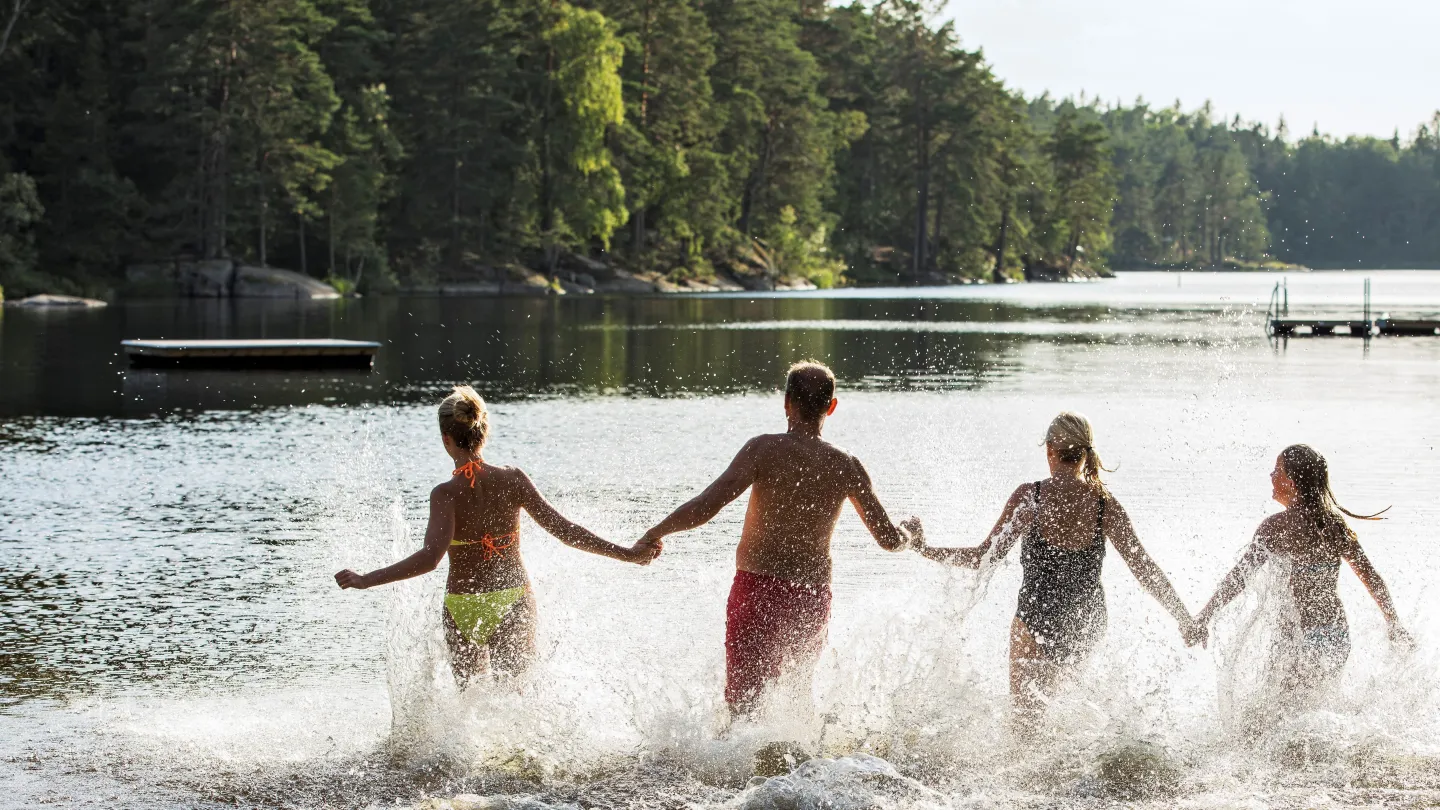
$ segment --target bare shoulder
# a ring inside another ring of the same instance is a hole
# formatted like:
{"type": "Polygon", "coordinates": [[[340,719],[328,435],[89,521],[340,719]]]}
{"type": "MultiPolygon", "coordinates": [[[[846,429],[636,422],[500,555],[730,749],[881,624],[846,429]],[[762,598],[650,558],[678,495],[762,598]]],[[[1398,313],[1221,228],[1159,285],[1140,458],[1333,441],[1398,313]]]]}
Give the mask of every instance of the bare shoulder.
{"type": "Polygon", "coordinates": [[[856,477],[859,482],[867,482],[869,478],[868,470],[859,458],[845,449],[822,439],[817,444],[824,456],[829,458],[827,464],[832,464],[833,468],[856,477]]]}
{"type": "Polygon", "coordinates": [[[749,439],[741,448],[741,453],[766,451],[780,446],[791,439],[787,434],[776,433],[774,434],[760,434],[749,439]]]}
{"type": "Polygon", "coordinates": [[[460,482],[458,478],[450,478],[431,488],[430,499],[432,504],[452,503],[458,495],[460,482]]]}
{"type": "Polygon", "coordinates": [[[1255,533],[1255,539],[1256,543],[1272,551],[1284,551],[1293,540],[1295,535],[1296,523],[1295,515],[1287,510],[1266,517],[1259,525],[1255,533]]]}
{"type": "Polygon", "coordinates": [[[534,484],[524,470],[515,466],[495,466],[489,473],[496,482],[512,488],[521,489],[529,489],[534,488],[534,484]]]}
{"type": "Polygon", "coordinates": [[[1028,482],[1018,485],[1007,500],[1006,509],[1014,509],[1031,504],[1034,500],[1035,496],[1036,485],[1032,482],[1028,482]]]}
{"type": "Polygon", "coordinates": [[[1257,529],[1257,534],[1274,536],[1291,532],[1294,528],[1294,515],[1288,510],[1267,516],[1259,525],[1257,529]]]}
{"type": "Polygon", "coordinates": [[[760,434],[748,440],[737,453],[736,459],[754,463],[770,456],[782,447],[789,438],[786,434],[760,434]]]}

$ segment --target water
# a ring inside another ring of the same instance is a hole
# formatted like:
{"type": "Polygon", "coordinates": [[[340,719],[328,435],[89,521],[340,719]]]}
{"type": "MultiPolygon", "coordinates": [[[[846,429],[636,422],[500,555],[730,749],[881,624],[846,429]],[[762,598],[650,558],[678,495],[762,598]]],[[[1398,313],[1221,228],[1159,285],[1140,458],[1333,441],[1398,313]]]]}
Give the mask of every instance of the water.
{"type": "MultiPolygon", "coordinates": [[[[1440,339],[1298,339],[1273,345],[1260,328],[1273,276],[1130,274],[1098,284],[676,299],[568,300],[377,299],[313,305],[135,304],[77,313],[4,311],[0,331],[0,806],[287,807],[443,806],[506,807],[1092,807],[1119,800],[1157,807],[1420,807],[1440,802],[1440,696],[1436,692],[1435,546],[1440,339]],[[1361,537],[1420,646],[1410,657],[1390,651],[1378,611],[1349,572],[1340,581],[1356,644],[1337,701],[1250,742],[1234,727],[1235,705],[1254,684],[1254,619],[1270,608],[1253,594],[1220,616],[1211,650],[1183,650],[1173,625],[1112,554],[1105,569],[1111,630],[1081,683],[1061,696],[1039,749],[1017,753],[1005,744],[1006,632],[1020,573],[1013,557],[986,579],[878,549],[849,513],[837,533],[833,628],[812,692],[817,714],[795,709],[720,736],[723,610],[743,504],[730,506],[710,526],[670,540],[665,557],[646,570],[580,554],[525,524],[525,551],[541,609],[539,677],[521,689],[456,693],[445,671],[437,618],[442,574],[371,592],[338,592],[332,571],[381,565],[419,544],[426,491],[449,472],[433,428],[433,404],[453,381],[473,382],[494,404],[493,461],[521,465],[568,516],[626,543],[717,474],[748,435],[783,427],[777,384],[788,362],[810,356],[832,363],[842,380],[841,405],[826,434],[864,459],[892,515],[921,514],[934,543],[978,543],[1014,486],[1045,475],[1039,436],[1055,411],[1076,408],[1094,420],[1111,487],[1191,609],[1198,609],[1266,514],[1273,455],[1291,441],[1310,441],[1329,456],[1342,503],[1361,511],[1394,505],[1388,521],[1360,525],[1361,537]],[[386,342],[374,373],[131,373],[115,356],[120,338],[290,336],[375,338],[386,342]],[[755,750],[782,739],[822,757],[781,778],[751,780],[755,750]]],[[[1440,272],[1374,273],[1375,309],[1413,316],[1440,313],[1440,272]]],[[[1291,308],[1359,309],[1361,275],[1321,273],[1290,277],[1291,308]]]]}

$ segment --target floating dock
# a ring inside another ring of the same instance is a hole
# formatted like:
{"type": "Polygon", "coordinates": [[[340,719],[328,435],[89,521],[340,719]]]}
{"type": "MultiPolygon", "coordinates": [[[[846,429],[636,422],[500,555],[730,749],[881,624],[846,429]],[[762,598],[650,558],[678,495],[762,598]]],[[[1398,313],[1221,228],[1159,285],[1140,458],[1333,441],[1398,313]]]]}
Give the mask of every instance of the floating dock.
{"type": "Polygon", "coordinates": [[[1410,336],[1432,336],[1440,333],[1440,320],[1393,319],[1387,318],[1381,318],[1375,322],[1377,331],[1383,335],[1410,336]]]}
{"type": "Polygon", "coordinates": [[[1363,317],[1357,318],[1291,317],[1289,313],[1288,290],[1288,279],[1277,282],[1272,292],[1266,314],[1267,333],[1275,337],[1310,336],[1330,336],[1343,333],[1350,336],[1368,338],[1375,335],[1398,336],[1429,336],[1440,335],[1440,319],[1407,319],[1391,318],[1386,313],[1375,319],[1371,314],[1371,283],[1369,278],[1364,280],[1363,317]]]}
{"type": "Polygon", "coordinates": [[[1277,336],[1295,336],[1299,335],[1324,336],[1343,334],[1358,337],[1366,337],[1374,335],[1399,336],[1432,336],[1440,334],[1440,320],[1382,318],[1370,320],[1359,319],[1355,320],[1345,319],[1334,320],[1281,317],[1270,317],[1270,333],[1277,336]]]}
{"type": "Polygon", "coordinates": [[[315,369],[332,368],[371,369],[380,346],[379,342],[331,339],[259,339],[255,340],[126,340],[121,343],[132,367],[153,369],[176,368],[230,369],[315,369]]]}
{"type": "Polygon", "coordinates": [[[1328,336],[1336,334],[1336,329],[1343,329],[1345,334],[1358,337],[1370,336],[1375,329],[1372,321],[1342,319],[1338,320],[1324,319],[1289,318],[1271,317],[1270,322],[1270,332],[1278,336],[1294,336],[1298,334],[1308,334],[1314,336],[1328,336]]]}

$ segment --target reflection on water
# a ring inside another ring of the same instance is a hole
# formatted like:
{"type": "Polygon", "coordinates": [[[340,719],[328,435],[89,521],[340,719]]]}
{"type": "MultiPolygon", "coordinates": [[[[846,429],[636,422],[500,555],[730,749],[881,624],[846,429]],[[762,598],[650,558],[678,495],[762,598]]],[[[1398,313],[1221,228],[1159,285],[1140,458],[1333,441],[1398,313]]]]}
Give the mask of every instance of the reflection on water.
{"type": "MultiPolygon", "coordinates": [[[[0,785],[0,806],[385,806],[465,793],[507,798],[492,807],[1092,807],[1119,800],[1155,807],[1427,806],[1440,801],[1440,696],[1436,692],[1435,549],[1440,339],[1299,340],[1272,346],[1259,326],[1269,278],[1140,274],[1107,284],[916,293],[616,300],[364,300],[306,308],[210,304],[117,306],[98,313],[4,313],[0,338],[0,785]],[[1113,557],[1105,572],[1112,625],[1093,666],[1050,712],[1051,742],[1022,755],[1006,748],[1005,642],[1020,572],[1012,557],[988,580],[879,550],[849,514],[837,535],[834,624],[808,709],[720,735],[723,608],[743,506],[727,508],[712,526],[676,538],[647,570],[577,554],[525,524],[525,552],[541,609],[539,677],[519,694],[490,688],[458,695],[446,672],[437,620],[442,574],[363,594],[336,591],[330,572],[385,563],[418,543],[427,491],[450,470],[434,436],[433,400],[452,381],[476,381],[495,402],[492,460],[522,465],[564,512],[612,539],[628,541],[718,473],[747,436],[782,426],[777,390],[784,365],[806,355],[833,363],[841,377],[841,407],[826,434],[865,460],[891,512],[922,514],[936,543],[976,543],[1015,484],[1044,475],[1038,437],[1055,410],[1077,408],[1094,420],[1114,491],[1189,605],[1199,607],[1267,512],[1272,457],[1287,442],[1309,440],[1329,455],[1342,502],[1364,512],[1393,504],[1389,520],[1357,527],[1421,648],[1412,658],[1391,654],[1378,612],[1349,573],[1341,581],[1355,643],[1338,700],[1248,744],[1227,726],[1226,703],[1250,688],[1245,635],[1266,604],[1238,604],[1216,629],[1219,652],[1183,650],[1174,627],[1113,557]],[[375,373],[131,373],[114,356],[121,337],[377,337],[386,343],[375,373]],[[787,738],[822,758],[784,778],[749,784],[756,749],[787,738]]],[[[1440,273],[1376,277],[1377,298],[1402,284],[1413,312],[1440,307],[1440,273]]],[[[1358,277],[1316,273],[1303,299],[1340,307],[1358,277]]],[[[1292,311],[1307,287],[1292,278],[1292,311]]]]}
{"type": "MultiPolygon", "coordinates": [[[[1185,287],[1171,287],[1171,275],[1146,273],[1097,284],[998,287],[731,296],[631,298],[383,298],[326,302],[222,301],[141,302],[77,312],[10,310],[0,321],[0,415],[112,415],[132,417],[178,409],[270,407],[309,403],[349,404],[423,401],[436,383],[471,379],[488,396],[499,398],[586,393],[661,395],[768,390],[783,367],[797,357],[824,357],[852,384],[877,387],[967,388],[1005,379],[1020,367],[1018,355],[1034,343],[1146,345],[1258,339],[1272,277],[1256,275],[1185,276],[1185,287]],[[384,344],[374,372],[163,373],[128,371],[118,349],[123,338],[202,338],[328,337],[377,340],[384,344]]],[[[1433,273],[1389,273],[1376,280],[1376,308],[1420,315],[1440,305],[1425,298],[1423,283],[1435,284],[1433,273]]],[[[1332,272],[1295,279],[1291,301],[1329,309],[1358,302],[1360,278],[1332,272]]]]}

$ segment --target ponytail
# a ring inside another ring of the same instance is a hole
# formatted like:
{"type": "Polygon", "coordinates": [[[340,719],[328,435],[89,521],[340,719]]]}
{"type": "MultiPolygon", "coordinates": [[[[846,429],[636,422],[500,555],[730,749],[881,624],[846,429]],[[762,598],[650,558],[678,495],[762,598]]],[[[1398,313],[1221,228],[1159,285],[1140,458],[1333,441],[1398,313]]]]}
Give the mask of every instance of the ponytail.
{"type": "Polygon", "coordinates": [[[1093,430],[1087,418],[1076,412],[1062,412],[1053,419],[1046,433],[1045,444],[1056,452],[1060,459],[1068,463],[1080,463],[1082,480],[1104,491],[1104,485],[1101,479],[1101,472],[1105,470],[1095,446],[1093,430]]]}

